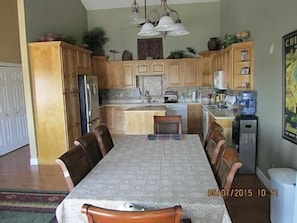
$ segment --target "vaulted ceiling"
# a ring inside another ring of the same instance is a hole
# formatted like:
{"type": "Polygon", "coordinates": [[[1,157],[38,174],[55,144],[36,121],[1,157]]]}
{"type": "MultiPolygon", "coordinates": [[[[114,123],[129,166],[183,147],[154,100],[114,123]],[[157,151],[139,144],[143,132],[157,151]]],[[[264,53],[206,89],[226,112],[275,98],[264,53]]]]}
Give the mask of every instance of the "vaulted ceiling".
{"type": "MultiPolygon", "coordinates": [[[[120,8],[132,7],[132,4],[134,0],[81,0],[82,3],[87,10],[105,9],[120,8]]],[[[221,0],[167,0],[167,3],[170,7],[170,5],[179,4],[193,3],[212,2],[217,2],[221,0]]],[[[151,5],[160,5],[160,0],[146,0],[148,6],[151,5]]],[[[136,1],[139,5],[140,6],[144,6],[144,4],[145,0],[136,0],[136,1]]]]}

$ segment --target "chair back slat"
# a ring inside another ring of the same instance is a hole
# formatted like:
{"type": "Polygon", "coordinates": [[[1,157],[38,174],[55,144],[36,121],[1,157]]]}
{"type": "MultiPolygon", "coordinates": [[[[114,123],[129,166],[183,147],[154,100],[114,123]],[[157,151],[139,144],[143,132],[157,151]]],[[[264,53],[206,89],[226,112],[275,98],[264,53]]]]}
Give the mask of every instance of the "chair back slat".
{"type": "Polygon", "coordinates": [[[102,123],[98,126],[98,127],[93,130],[93,132],[95,135],[100,146],[101,151],[103,156],[105,156],[114,146],[113,140],[109,130],[106,124],[102,123]]]}

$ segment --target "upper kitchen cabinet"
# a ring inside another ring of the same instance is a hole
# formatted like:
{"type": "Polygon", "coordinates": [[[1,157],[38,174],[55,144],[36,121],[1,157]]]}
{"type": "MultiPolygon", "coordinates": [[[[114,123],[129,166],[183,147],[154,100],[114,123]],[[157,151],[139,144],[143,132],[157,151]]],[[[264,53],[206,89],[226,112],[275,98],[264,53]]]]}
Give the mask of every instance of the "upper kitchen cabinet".
{"type": "Polygon", "coordinates": [[[221,50],[218,54],[214,56],[213,67],[214,71],[222,70],[225,74],[228,79],[228,88],[235,90],[252,90],[254,86],[254,45],[252,41],[248,41],[250,42],[235,43],[225,49],[221,50]]]}
{"type": "Polygon", "coordinates": [[[92,52],[88,50],[80,50],[75,52],[77,52],[77,64],[78,72],[79,74],[92,75],[91,57],[91,54],[92,52]]]}
{"type": "Polygon", "coordinates": [[[161,75],[166,73],[166,64],[165,60],[137,60],[139,61],[135,61],[136,71],[136,75],[161,75]]]}
{"type": "Polygon", "coordinates": [[[167,60],[167,73],[168,85],[172,87],[187,87],[191,86],[195,87],[199,86],[199,67],[198,58],[187,58],[185,59],[181,59],[177,60],[175,59],[171,60],[167,60]]]}
{"type": "Polygon", "coordinates": [[[212,87],[213,85],[214,78],[213,73],[214,75],[213,64],[213,60],[214,56],[220,51],[204,51],[199,53],[200,56],[199,61],[199,81],[201,86],[208,86],[212,87]]]}
{"type": "Polygon", "coordinates": [[[107,80],[106,67],[107,57],[105,56],[92,56],[91,61],[92,59],[92,68],[93,74],[97,76],[98,78],[98,83],[99,89],[106,89],[107,87],[107,80]]]}
{"type": "Polygon", "coordinates": [[[108,89],[125,89],[136,88],[135,65],[136,64],[132,61],[123,61],[125,62],[119,61],[111,61],[106,63],[107,86],[108,89]]]}
{"type": "Polygon", "coordinates": [[[79,105],[78,73],[79,75],[78,58],[79,53],[87,53],[84,55],[90,55],[90,51],[75,46],[64,42],[56,41],[52,42],[46,42],[30,43],[29,47],[30,65],[32,81],[33,98],[33,102],[38,155],[39,164],[54,164],[56,158],[61,155],[73,146],[73,141],[81,136],[81,125],[79,105]]]}

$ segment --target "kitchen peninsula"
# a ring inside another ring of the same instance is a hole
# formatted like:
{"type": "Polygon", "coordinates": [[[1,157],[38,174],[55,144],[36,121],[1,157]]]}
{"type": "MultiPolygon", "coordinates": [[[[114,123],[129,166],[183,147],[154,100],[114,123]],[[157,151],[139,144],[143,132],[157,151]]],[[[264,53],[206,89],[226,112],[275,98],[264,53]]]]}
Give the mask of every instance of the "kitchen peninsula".
{"type": "Polygon", "coordinates": [[[142,106],[138,106],[129,108],[125,110],[126,135],[127,134],[133,135],[146,134],[152,134],[154,131],[154,123],[153,119],[154,115],[163,116],[167,115],[166,114],[166,106],[162,105],[146,105],[142,106]]]}

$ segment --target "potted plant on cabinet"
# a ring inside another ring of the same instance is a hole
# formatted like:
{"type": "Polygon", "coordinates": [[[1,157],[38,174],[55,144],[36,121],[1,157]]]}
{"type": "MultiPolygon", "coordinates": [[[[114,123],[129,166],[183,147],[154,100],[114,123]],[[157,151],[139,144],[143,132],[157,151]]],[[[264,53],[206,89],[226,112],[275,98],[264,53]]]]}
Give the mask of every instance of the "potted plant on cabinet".
{"type": "Polygon", "coordinates": [[[104,48],[103,48],[105,44],[109,39],[106,35],[106,34],[105,30],[101,27],[95,27],[90,30],[85,32],[83,36],[83,41],[87,46],[88,49],[92,51],[93,51],[93,55],[97,55],[104,56],[105,54],[104,48]]]}

